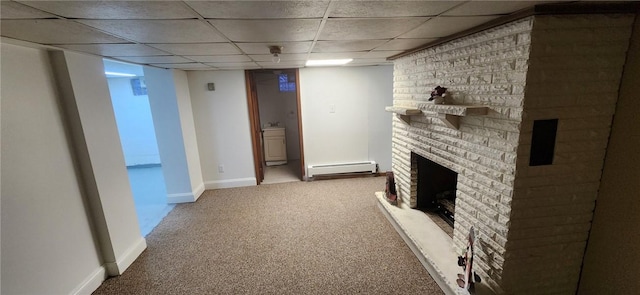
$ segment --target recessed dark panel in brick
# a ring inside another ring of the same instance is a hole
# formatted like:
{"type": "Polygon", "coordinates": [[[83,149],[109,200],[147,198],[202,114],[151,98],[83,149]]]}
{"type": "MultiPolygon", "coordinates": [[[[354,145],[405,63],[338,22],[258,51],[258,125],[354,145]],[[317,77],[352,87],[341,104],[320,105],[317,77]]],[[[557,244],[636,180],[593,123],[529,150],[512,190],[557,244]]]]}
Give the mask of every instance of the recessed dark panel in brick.
{"type": "Polygon", "coordinates": [[[558,119],[550,119],[548,120],[535,120],[533,126],[533,127],[529,166],[551,165],[553,162],[558,122],[558,119]]]}

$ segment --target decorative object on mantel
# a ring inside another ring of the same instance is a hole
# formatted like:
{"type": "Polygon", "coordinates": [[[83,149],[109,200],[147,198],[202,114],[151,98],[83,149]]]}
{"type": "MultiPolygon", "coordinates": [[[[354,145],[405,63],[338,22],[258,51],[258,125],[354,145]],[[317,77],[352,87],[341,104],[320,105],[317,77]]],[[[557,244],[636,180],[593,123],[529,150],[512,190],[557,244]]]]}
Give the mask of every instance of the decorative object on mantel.
{"type": "Polygon", "coordinates": [[[428,101],[432,101],[435,104],[444,104],[444,99],[446,95],[447,88],[441,87],[442,86],[438,86],[431,92],[431,96],[428,100],[428,101]]]}
{"type": "Polygon", "coordinates": [[[394,205],[398,205],[398,201],[397,194],[395,186],[395,181],[394,177],[393,172],[387,172],[386,175],[386,180],[385,195],[386,199],[390,204],[394,205]]]}

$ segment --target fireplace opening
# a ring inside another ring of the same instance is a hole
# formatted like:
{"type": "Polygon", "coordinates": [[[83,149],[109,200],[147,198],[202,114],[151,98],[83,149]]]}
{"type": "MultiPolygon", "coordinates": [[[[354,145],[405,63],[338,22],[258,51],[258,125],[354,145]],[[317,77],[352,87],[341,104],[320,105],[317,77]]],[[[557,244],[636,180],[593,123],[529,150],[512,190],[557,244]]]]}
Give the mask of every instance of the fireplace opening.
{"type": "Polygon", "coordinates": [[[457,177],[457,173],[445,167],[412,152],[411,156],[412,164],[415,168],[417,187],[416,191],[417,195],[417,208],[421,210],[436,213],[452,228],[454,224],[455,204],[457,177]]]}

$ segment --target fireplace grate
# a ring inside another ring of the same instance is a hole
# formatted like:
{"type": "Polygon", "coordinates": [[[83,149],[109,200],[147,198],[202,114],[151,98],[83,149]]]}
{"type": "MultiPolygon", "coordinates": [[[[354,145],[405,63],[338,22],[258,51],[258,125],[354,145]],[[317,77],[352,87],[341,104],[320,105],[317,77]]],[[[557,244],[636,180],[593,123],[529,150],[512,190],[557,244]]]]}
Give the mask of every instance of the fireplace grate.
{"type": "Polygon", "coordinates": [[[454,223],[455,205],[454,201],[447,199],[436,200],[436,207],[435,211],[441,216],[444,221],[452,227],[454,226],[454,223]]]}

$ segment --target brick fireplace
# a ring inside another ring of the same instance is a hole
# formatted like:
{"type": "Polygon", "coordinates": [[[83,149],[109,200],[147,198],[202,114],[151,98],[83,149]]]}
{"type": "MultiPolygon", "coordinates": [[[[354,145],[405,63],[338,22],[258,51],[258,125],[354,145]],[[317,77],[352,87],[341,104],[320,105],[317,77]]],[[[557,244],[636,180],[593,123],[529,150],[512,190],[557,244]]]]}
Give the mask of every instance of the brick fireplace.
{"type": "MultiPolygon", "coordinates": [[[[601,173],[634,16],[625,14],[586,14],[582,15],[543,15],[531,16],[463,37],[395,59],[393,110],[392,165],[402,210],[419,207],[416,155],[456,173],[453,250],[456,254],[465,248],[469,228],[474,227],[477,243],[474,269],[484,284],[496,293],[516,294],[575,294],[600,182],[601,173]],[[426,101],[435,86],[448,87],[447,104],[456,106],[438,106],[426,101]]],[[[455,255],[450,262],[456,264],[455,255]]]]}

